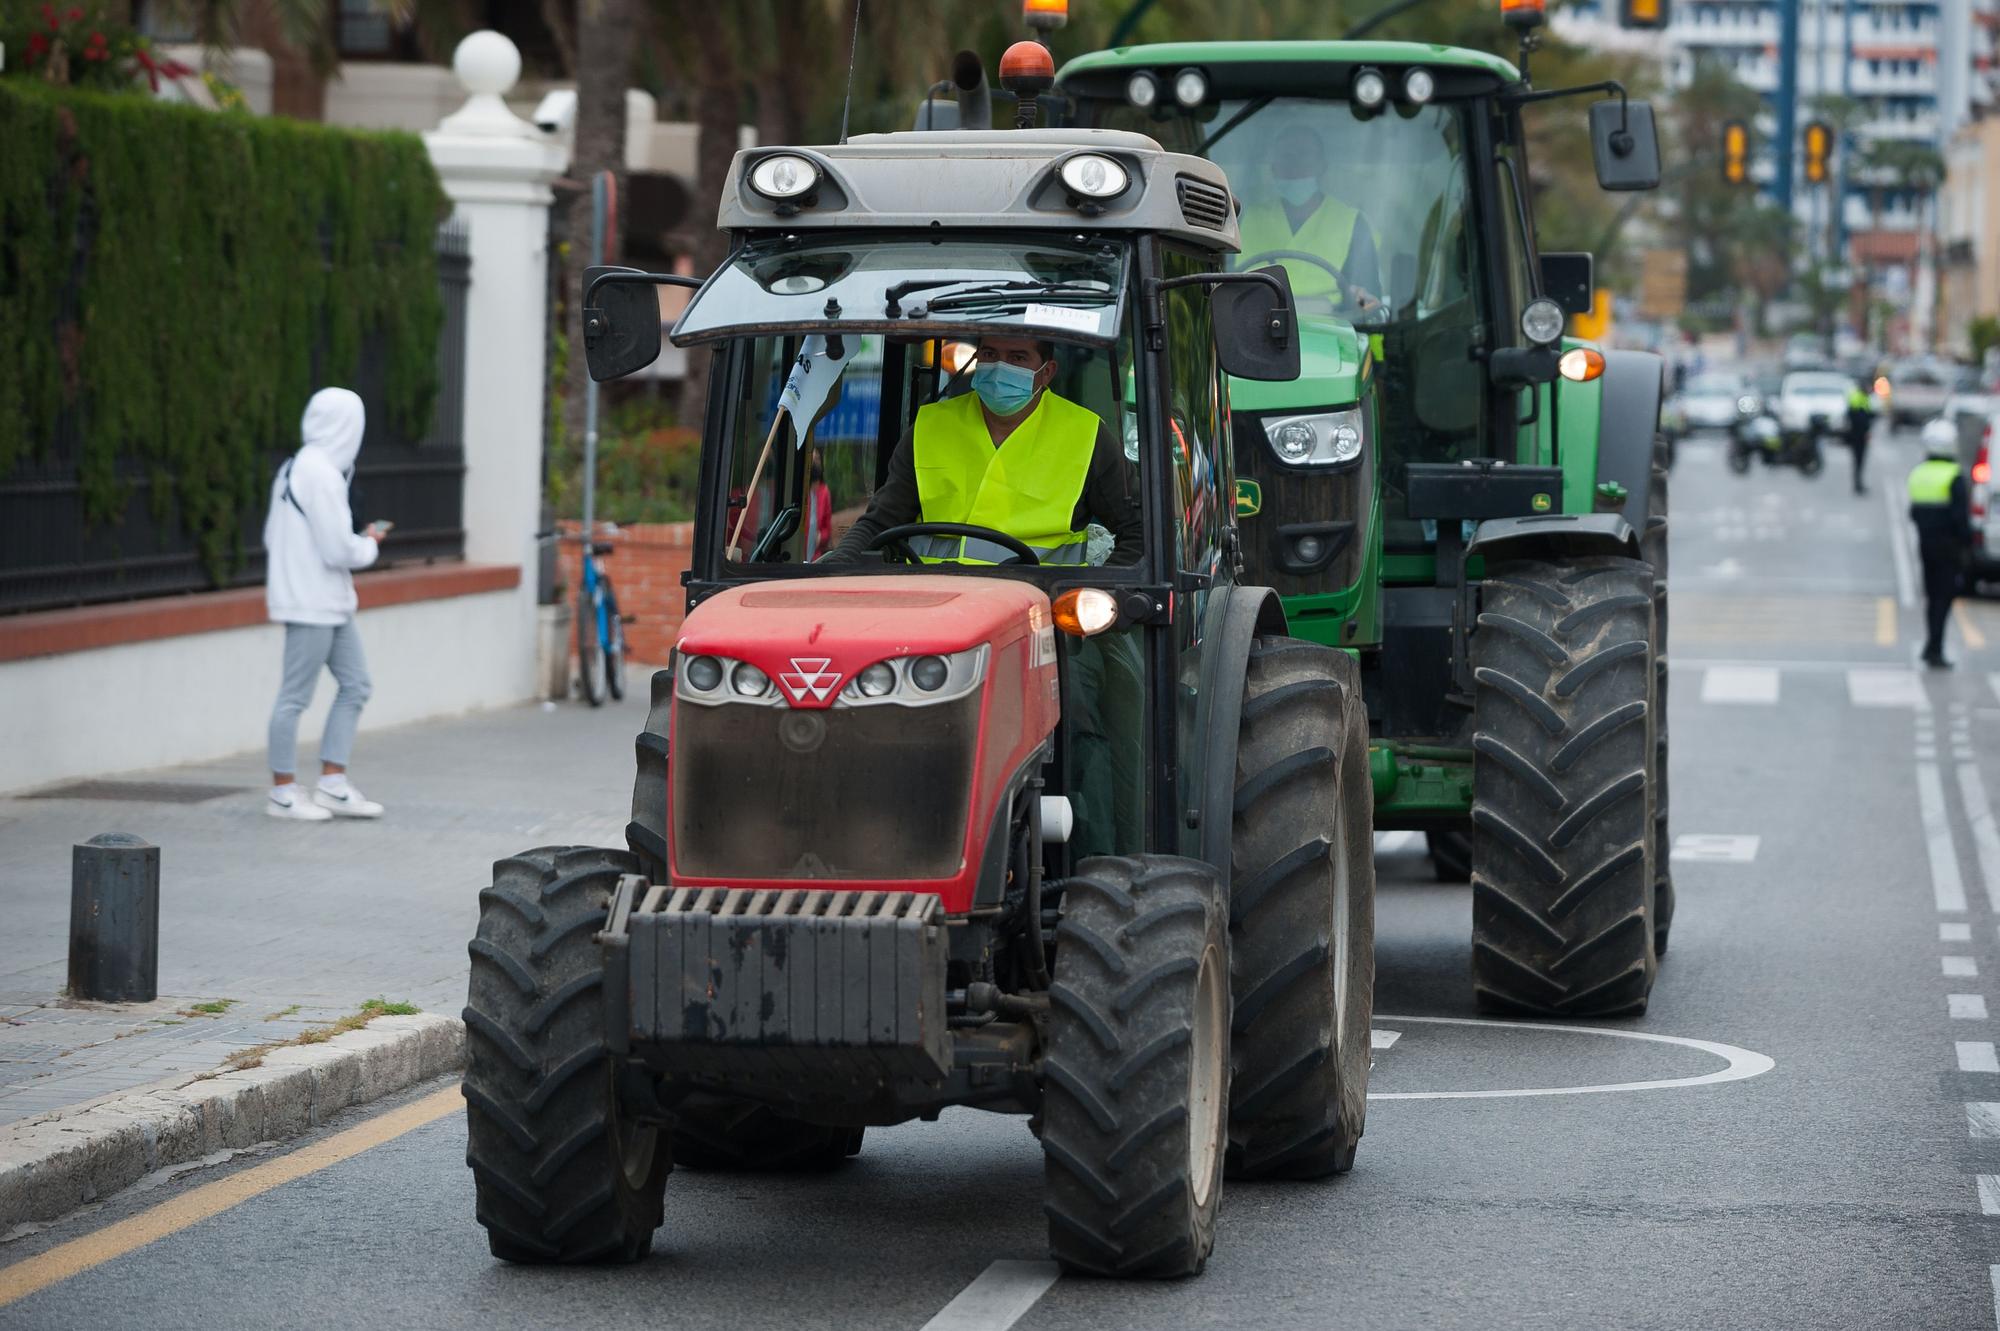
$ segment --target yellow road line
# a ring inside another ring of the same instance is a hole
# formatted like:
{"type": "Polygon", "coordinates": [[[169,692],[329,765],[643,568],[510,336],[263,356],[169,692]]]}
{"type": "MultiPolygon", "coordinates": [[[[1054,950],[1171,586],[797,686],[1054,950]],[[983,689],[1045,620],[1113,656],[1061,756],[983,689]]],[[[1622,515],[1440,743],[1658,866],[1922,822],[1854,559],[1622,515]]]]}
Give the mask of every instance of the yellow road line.
{"type": "Polygon", "coordinates": [[[340,1162],[450,1114],[464,1104],[458,1087],[451,1087],[402,1106],[281,1157],[195,1189],[96,1232],[62,1244],[39,1255],[0,1270],[0,1308],[179,1231],[281,1185],[340,1162]]]}
{"type": "Polygon", "coordinates": [[[1968,612],[1964,600],[1956,600],[1953,605],[1953,613],[1968,648],[1972,650],[1983,650],[1987,645],[1986,639],[1982,631],[1976,626],[1968,612]]]}
{"type": "Polygon", "coordinates": [[[1897,618],[1895,601],[1892,597],[1878,597],[1877,605],[1875,640],[1877,646],[1893,646],[1897,639],[1897,618]]]}

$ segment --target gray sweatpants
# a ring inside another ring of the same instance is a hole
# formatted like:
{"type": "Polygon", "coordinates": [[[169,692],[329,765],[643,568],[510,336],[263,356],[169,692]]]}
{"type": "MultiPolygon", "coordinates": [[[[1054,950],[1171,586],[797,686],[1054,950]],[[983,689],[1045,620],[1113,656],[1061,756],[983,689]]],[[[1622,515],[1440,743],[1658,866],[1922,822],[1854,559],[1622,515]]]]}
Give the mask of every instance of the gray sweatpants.
{"type": "Polygon", "coordinates": [[[311,701],[322,665],[331,670],[338,687],[320,745],[320,760],[344,767],[348,762],[361,711],[373,692],[358,629],[352,619],[338,627],[287,623],[281,688],[268,725],[269,768],[274,774],[292,775],[295,771],[298,720],[311,701]]]}

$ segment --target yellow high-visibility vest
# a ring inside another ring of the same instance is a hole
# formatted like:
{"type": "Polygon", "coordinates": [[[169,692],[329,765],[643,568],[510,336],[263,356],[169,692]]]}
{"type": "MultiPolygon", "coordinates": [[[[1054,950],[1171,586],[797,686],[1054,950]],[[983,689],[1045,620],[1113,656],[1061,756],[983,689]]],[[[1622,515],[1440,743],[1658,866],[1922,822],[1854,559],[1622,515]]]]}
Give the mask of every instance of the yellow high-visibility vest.
{"type": "MultiPolygon", "coordinates": [[[[1033,548],[1042,564],[1084,564],[1087,556],[1087,533],[1072,527],[1102,422],[1095,413],[1044,390],[1032,413],[996,449],[974,392],[920,407],[913,431],[913,458],[923,521],[967,523],[1002,531],[1033,548]]],[[[927,562],[1000,563],[1015,556],[1003,546],[976,538],[932,536],[913,539],[911,548],[927,562]]]]}
{"type": "Polygon", "coordinates": [[[1909,501],[1915,505],[1948,505],[1951,501],[1951,487],[1961,471],[1956,462],[1942,459],[1931,459],[1919,464],[1909,474],[1907,484],[1909,501]]]}
{"type": "MultiPolygon", "coordinates": [[[[1292,250],[1315,254],[1338,268],[1345,266],[1360,216],[1355,209],[1327,195],[1295,233],[1281,201],[1246,206],[1239,219],[1241,255],[1247,259],[1270,251],[1292,250]]],[[[1288,273],[1295,296],[1322,298],[1331,297],[1337,307],[1345,303],[1344,293],[1337,290],[1333,277],[1320,266],[1296,260],[1279,260],[1288,273]]]]}

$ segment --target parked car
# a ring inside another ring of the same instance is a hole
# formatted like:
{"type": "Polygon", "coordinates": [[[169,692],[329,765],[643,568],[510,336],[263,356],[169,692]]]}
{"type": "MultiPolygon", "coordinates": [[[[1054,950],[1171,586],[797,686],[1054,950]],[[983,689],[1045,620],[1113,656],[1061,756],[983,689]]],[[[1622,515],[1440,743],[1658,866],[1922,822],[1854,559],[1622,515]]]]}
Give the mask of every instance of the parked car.
{"type": "Polygon", "coordinates": [[[1815,417],[1821,418],[1821,428],[1837,431],[1845,427],[1848,397],[1853,382],[1839,371],[1821,370],[1800,370],[1784,375],[1779,395],[1778,416],[1782,429],[1789,433],[1809,431],[1815,417]]]}
{"type": "Polygon", "coordinates": [[[1898,360],[1889,366],[1887,377],[1889,389],[1885,409],[1893,428],[1922,424],[1942,412],[1959,374],[1949,363],[1929,358],[1898,360]]]}
{"type": "Polygon", "coordinates": [[[1680,421],[1683,435],[1706,430],[1728,430],[1743,416],[1758,414],[1762,409],[1762,396],[1748,375],[1730,371],[1711,371],[1692,378],[1669,404],[1668,412],[1680,421]]]}

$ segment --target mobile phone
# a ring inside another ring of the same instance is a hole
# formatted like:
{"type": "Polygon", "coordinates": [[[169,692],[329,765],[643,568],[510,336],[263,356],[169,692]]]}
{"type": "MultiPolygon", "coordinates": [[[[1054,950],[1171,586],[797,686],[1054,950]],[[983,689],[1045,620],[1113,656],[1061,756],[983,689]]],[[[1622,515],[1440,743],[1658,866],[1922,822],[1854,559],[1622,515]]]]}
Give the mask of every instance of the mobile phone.
{"type": "Polygon", "coordinates": [[[368,525],[377,529],[383,534],[385,534],[394,527],[395,523],[389,520],[375,520],[368,525]]]}

